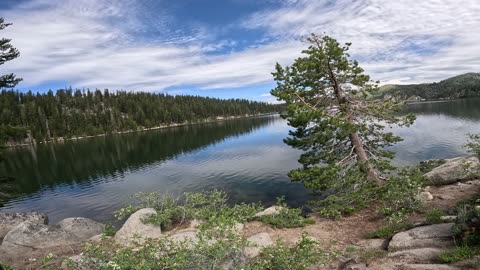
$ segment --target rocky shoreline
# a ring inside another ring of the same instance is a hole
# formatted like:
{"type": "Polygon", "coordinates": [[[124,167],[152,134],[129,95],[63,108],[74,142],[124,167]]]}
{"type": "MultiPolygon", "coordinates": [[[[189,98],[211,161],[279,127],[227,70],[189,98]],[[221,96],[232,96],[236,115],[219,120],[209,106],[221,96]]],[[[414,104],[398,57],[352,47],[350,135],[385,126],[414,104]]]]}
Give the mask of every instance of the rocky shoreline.
{"type": "MultiPolygon", "coordinates": [[[[413,228],[398,232],[388,239],[368,239],[367,233],[384,225],[384,221],[378,220],[369,208],[359,213],[337,220],[324,219],[314,215],[315,224],[300,228],[277,229],[258,221],[234,224],[234,230],[252,244],[243,250],[244,258],[249,259],[257,257],[263,248],[271,246],[280,238],[289,243],[296,243],[305,231],[312,237],[324,243],[335,242],[335,248],[339,250],[355,249],[357,252],[344,252],[328,265],[318,266],[310,269],[378,269],[393,270],[400,269],[447,270],[476,269],[468,262],[449,264],[440,263],[439,256],[448,249],[456,245],[452,229],[456,217],[448,216],[440,217],[446,222],[438,224],[426,224],[423,215],[412,216],[413,228]],[[375,255],[367,262],[364,257],[370,253],[375,255]]],[[[195,243],[198,239],[200,220],[196,220],[164,232],[159,226],[143,223],[144,218],[157,212],[149,207],[137,211],[129,217],[118,231],[111,238],[104,235],[105,225],[92,220],[80,217],[67,218],[56,224],[49,225],[47,215],[36,212],[26,213],[0,214],[0,260],[20,269],[31,269],[40,258],[50,253],[59,254],[63,258],[59,265],[67,258],[74,260],[82,260],[81,245],[85,243],[97,243],[106,238],[121,246],[130,246],[133,242],[142,244],[147,239],[154,239],[165,237],[174,242],[188,241],[195,243]]],[[[480,193],[480,162],[477,157],[468,156],[448,160],[425,175],[430,185],[419,191],[419,196],[424,202],[427,208],[449,209],[459,201],[480,193]]],[[[256,215],[275,215],[279,213],[279,208],[274,206],[264,210],[256,215]]]]}

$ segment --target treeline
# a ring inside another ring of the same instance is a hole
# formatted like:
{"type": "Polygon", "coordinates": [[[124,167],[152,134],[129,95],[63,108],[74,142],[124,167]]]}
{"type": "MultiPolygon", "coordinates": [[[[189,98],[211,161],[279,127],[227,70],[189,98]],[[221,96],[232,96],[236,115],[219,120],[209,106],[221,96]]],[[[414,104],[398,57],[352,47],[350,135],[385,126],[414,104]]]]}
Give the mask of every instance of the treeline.
{"type": "Polygon", "coordinates": [[[444,99],[452,99],[474,97],[480,97],[480,73],[467,73],[462,75],[457,76],[435,83],[414,84],[408,85],[386,85],[381,87],[381,96],[390,95],[397,96],[403,99],[414,99],[417,97],[427,100],[444,99]]]}
{"type": "Polygon", "coordinates": [[[37,141],[50,140],[56,138],[67,138],[77,136],[93,135],[182,123],[189,123],[222,117],[242,116],[276,112],[280,111],[281,106],[241,99],[233,99],[225,100],[214,98],[191,96],[174,96],[163,94],[121,91],[112,93],[107,90],[86,91],[68,89],[35,94],[30,91],[25,93],[11,90],[3,90],[0,94],[0,130],[9,130],[9,140],[18,142],[24,140],[28,134],[37,141]]]}

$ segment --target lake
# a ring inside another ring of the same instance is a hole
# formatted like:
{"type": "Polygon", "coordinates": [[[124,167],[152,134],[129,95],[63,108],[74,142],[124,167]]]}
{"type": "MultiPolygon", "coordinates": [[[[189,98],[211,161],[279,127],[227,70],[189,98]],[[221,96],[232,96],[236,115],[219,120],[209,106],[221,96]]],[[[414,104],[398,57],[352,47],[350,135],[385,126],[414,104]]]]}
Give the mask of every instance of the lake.
{"type": "MultiPolygon", "coordinates": [[[[157,192],[177,194],[187,191],[199,191],[217,189],[226,191],[233,202],[262,202],[267,205],[275,203],[277,196],[285,195],[287,203],[295,207],[305,204],[309,198],[309,193],[301,183],[291,183],[286,173],[299,166],[297,160],[300,152],[285,145],[282,140],[286,137],[289,129],[286,121],[277,116],[264,116],[140,132],[87,139],[56,144],[39,145],[35,147],[15,148],[7,152],[6,161],[0,164],[0,174],[17,178],[15,184],[24,195],[5,203],[0,212],[42,211],[48,214],[51,224],[66,217],[81,216],[104,222],[113,220],[113,212],[124,205],[130,195],[136,192],[157,192]]],[[[394,164],[407,165],[431,158],[448,158],[466,154],[464,147],[467,133],[480,133],[480,99],[461,100],[412,104],[405,109],[418,115],[416,123],[408,128],[394,128],[393,132],[403,137],[404,141],[392,148],[398,153],[394,164]]]]}

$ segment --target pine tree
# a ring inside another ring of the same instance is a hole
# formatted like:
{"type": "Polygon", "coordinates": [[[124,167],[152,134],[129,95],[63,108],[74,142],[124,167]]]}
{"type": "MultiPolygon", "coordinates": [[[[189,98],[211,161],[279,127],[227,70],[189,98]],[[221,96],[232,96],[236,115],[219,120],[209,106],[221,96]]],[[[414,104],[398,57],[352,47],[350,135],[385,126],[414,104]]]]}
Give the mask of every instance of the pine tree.
{"type": "Polygon", "coordinates": [[[278,85],[271,92],[277,99],[286,103],[288,112],[283,116],[294,129],[284,141],[292,147],[305,151],[298,160],[304,167],[290,172],[290,177],[295,181],[300,181],[313,190],[354,189],[360,182],[369,183],[373,186],[381,186],[384,181],[383,173],[393,168],[389,162],[395,154],[384,149],[402,139],[385,130],[385,126],[398,125],[410,125],[415,118],[412,114],[405,117],[395,117],[394,113],[399,110],[402,103],[390,100],[372,100],[372,92],[378,90],[377,84],[371,81],[357,61],[351,60],[348,52],[350,44],[341,45],[333,38],[327,36],[321,37],[312,33],[306,40],[310,47],[303,51],[303,56],[295,60],[291,66],[283,67],[277,63],[273,76],[278,85]]]}
{"type": "MultiPolygon", "coordinates": [[[[2,38],[0,41],[0,65],[3,65],[5,62],[10,61],[18,57],[19,57],[20,53],[17,49],[10,44],[11,39],[2,38]]],[[[12,72],[11,74],[1,75],[0,78],[0,88],[12,88],[16,86],[22,79],[16,77],[12,72]]],[[[0,18],[0,31],[11,25],[11,23],[5,23],[3,18],[0,18]]]]}

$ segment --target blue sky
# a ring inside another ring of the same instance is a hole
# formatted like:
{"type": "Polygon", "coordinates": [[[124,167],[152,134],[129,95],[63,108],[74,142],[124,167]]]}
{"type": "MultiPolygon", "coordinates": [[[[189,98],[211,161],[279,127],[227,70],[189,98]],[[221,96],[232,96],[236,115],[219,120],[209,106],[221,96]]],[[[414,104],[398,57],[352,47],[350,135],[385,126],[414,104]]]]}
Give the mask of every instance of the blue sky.
{"type": "Polygon", "coordinates": [[[25,79],[17,88],[24,90],[44,91],[64,87],[140,91],[150,91],[231,98],[245,98],[273,102],[273,97],[267,95],[274,84],[270,73],[276,62],[286,65],[291,63],[305,46],[299,41],[302,36],[312,32],[329,34],[342,42],[352,42],[351,54],[374,79],[386,83],[416,83],[437,81],[463,73],[480,71],[480,30],[480,0],[404,0],[400,1],[374,0],[184,0],[0,0],[0,15],[13,25],[0,32],[2,37],[12,38],[14,44],[21,52],[21,57],[0,67],[0,74],[14,72],[25,79]]]}

